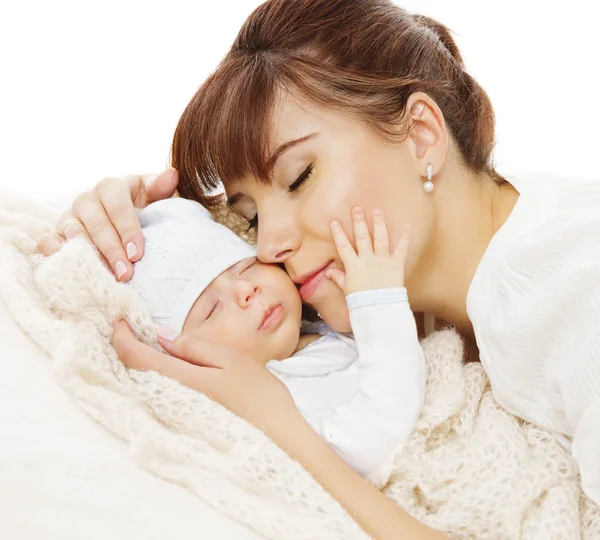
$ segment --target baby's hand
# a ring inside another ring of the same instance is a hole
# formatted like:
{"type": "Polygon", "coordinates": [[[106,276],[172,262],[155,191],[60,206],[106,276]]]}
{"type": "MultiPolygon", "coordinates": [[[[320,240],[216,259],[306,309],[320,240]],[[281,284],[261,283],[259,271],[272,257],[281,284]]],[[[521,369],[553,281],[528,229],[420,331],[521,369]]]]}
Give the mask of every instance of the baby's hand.
{"type": "Polygon", "coordinates": [[[345,295],[360,291],[404,286],[404,265],[409,241],[410,227],[404,226],[402,237],[394,252],[390,254],[388,235],[382,211],[377,209],[373,213],[373,230],[374,238],[372,242],[363,207],[355,207],[352,212],[356,246],[356,252],[341,225],[338,221],[332,221],[331,226],[332,234],[341,260],[344,266],[345,271],[333,268],[326,271],[326,276],[337,284],[343,291],[345,295]]]}

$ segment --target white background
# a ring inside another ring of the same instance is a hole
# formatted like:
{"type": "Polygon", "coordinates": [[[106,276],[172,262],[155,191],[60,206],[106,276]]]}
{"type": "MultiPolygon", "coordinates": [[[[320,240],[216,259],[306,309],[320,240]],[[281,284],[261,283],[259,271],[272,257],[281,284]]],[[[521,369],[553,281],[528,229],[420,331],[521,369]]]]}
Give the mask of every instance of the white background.
{"type": "MultiPolygon", "coordinates": [[[[103,176],[158,171],[168,166],[169,144],[179,115],[199,85],[226,52],[244,19],[260,2],[253,0],[222,1],[180,0],[161,1],[115,0],[92,1],[0,0],[0,188],[44,197],[76,193],[91,186],[103,176]]],[[[410,10],[433,16],[453,29],[469,69],[489,93],[497,113],[497,162],[501,172],[551,172],[598,177],[600,94],[598,87],[600,48],[596,35],[600,11],[597,0],[545,1],[404,0],[401,4],[410,10]]]]}

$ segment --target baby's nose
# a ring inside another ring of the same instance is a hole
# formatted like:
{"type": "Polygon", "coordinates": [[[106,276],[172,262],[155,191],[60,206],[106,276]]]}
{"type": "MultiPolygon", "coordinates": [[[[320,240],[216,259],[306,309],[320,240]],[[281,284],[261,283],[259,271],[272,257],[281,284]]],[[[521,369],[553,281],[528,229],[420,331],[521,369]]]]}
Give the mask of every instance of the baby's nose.
{"type": "Polygon", "coordinates": [[[245,307],[250,301],[253,296],[259,292],[259,288],[257,285],[253,284],[246,280],[240,279],[237,284],[237,291],[238,299],[241,305],[245,307]]]}

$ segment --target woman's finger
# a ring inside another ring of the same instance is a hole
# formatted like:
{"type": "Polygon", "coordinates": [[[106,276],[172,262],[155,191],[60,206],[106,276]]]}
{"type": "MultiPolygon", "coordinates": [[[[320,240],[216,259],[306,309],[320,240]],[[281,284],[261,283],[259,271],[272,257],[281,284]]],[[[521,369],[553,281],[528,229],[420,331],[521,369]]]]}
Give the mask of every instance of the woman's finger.
{"type": "Polygon", "coordinates": [[[134,201],[137,198],[146,198],[144,184],[140,177],[135,177],[126,181],[122,179],[107,178],[98,183],[95,189],[98,198],[103,207],[104,211],[117,235],[122,248],[128,261],[135,262],[139,260],[143,253],[143,236],[134,201]]]}
{"type": "Polygon", "coordinates": [[[364,209],[361,207],[355,207],[352,212],[352,215],[357,252],[359,256],[369,255],[373,253],[373,246],[369,229],[365,218],[364,209]]]}
{"type": "Polygon", "coordinates": [[[56,234],[63,237],[64,240],[78,236],[83,236],[87,238],[87,234],[83,223],[73,215],[73,214],[70,210],[65,212],[58,218],[55,229],[56,234]]]}
{"type": "Polygon", "coordinates": [[[62,238],[62,241],[80,237],[89,242],[91,241],[83,222],[77,217],[75,217],[71,211],[67,211],[60,216],[56,226],[56,240],[62,238]]]}
{"type": "Polygon", "coordinates": [[[341,260],[345,267],[352,262],[356,257],[356,253],[349,240],[339,221],[333,220],[330,225],[335,245],[341,260]]]}
{"type": "Polygon", "coordinates": [[[159,175],[148,175],[132,176],[125,179],[119,178],[106,178],[99,183],[95,190],[107,216],[118,236],[127,258],[131,262],[136,262],[143,256],[144,244],[143,236],[136,208],[144,208],[150,203],[172,197],[178,184],[178,172],[174,169],[168,169],[159,175]]]}
{"type": "Polygon", "coordinates": [[[373,246],[375,255],[380,256],[389,256],[389,242],[387,230],[382,210],[376,209],[373,213],[373,246]]]}
{"type": "Polygon", "coordinates": [[[156,201],[167,199],[173,196],[177,188],[179,179],[178,171],[173,168],[169,168],[153,178],[152,175],[144,175],[140,177],[143,183],[146,187],[145,189],[147,198],[144,205],[139,204],[135,197],[131,196],[135,205],[140,208],[156,201]]]}
{"type": "Polygon", "coordinates": [[[121,281],[127,281],[133,276],[133,267],[131,263],[128,259],[118,234],[111,222],[102,204],[97,195],[94,192],[90,197],[78,201],[74,207],[73,211],[85,226],[88,235],[91,241],[107,261],[116,278],[121,281]]]}
{"type": "Polygon", "coordinates": [[[186,386],[211,395],[218,371],[213,368],[201,367],[175,357],[160,352],[137,340],[127,323],[122,321],[117,324],[113,333],[113,345],[121,361],[127,366],[134,369],[155,371],[163,375],[178,381],[186,386]]]}
{"type": "Polygon", "coordinates": [[[157,334],[161,345],[168,353],[196,365],[200,366],[223,369],[226,368],[228,362],[232,359],[239,358],[240,352],[233,349],[200,339],[193,335],[182,333],[180,334],[169,328],[163,327],[158,330],[157,334]]]}
{"type": "MultiPolygon", "coordinates": [[[[88,235],[80,220],[72,217],[71,212],[65,212],[61,217],[57,223],[56,229],[64,232],[64,234],[54,233],[47,233],[41,236],[37,244],[37,248],[40,253],[45,256],[50,256],[59,251],[66,240],[71,238],[80,237],[93,244],[88,235]]],[[[101,261],[108,270],[112,271],[110,264],[102,254],[98,251],[98,255],[101,261]]]]}
{"type": "Polygon", "coordinates": [[[64,241],[63,237],[55,233],[46,233],[40,237],[37,243],[37,249],[39,253],[45,256],[49,256],[55,253],[60,250],[64,241]]]}

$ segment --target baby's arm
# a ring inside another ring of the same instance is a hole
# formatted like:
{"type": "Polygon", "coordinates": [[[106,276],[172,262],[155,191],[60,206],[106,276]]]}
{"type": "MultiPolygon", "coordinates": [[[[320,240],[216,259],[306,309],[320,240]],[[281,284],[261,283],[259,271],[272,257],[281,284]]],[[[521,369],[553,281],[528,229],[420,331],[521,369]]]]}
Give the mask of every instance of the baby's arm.
{"type": "Polygon", "coordinates": [[[340,227],[331,227],[345,268],[343,273],[330,272],[330,277],[341,286],[346,294],[352,328],[358,351],[359,391],[353,398],[333,411],[324,419],[321,431],[328,442],[354,469],[366,476],[375,472],[397,448],[404,443],[413,429],[422,409],[425,392],[425,369],[423,353],[418,340],[416,324],[408,302],[407,292],[403,285],[404,261],[408,244],[408,229],[394,254],[390,255],[383,216],[379,213],[374,214],[374,230],[375,242],[371,243],[370,235],[362,213],[353,213],[357,248],[355,253],[340,227]]]}

